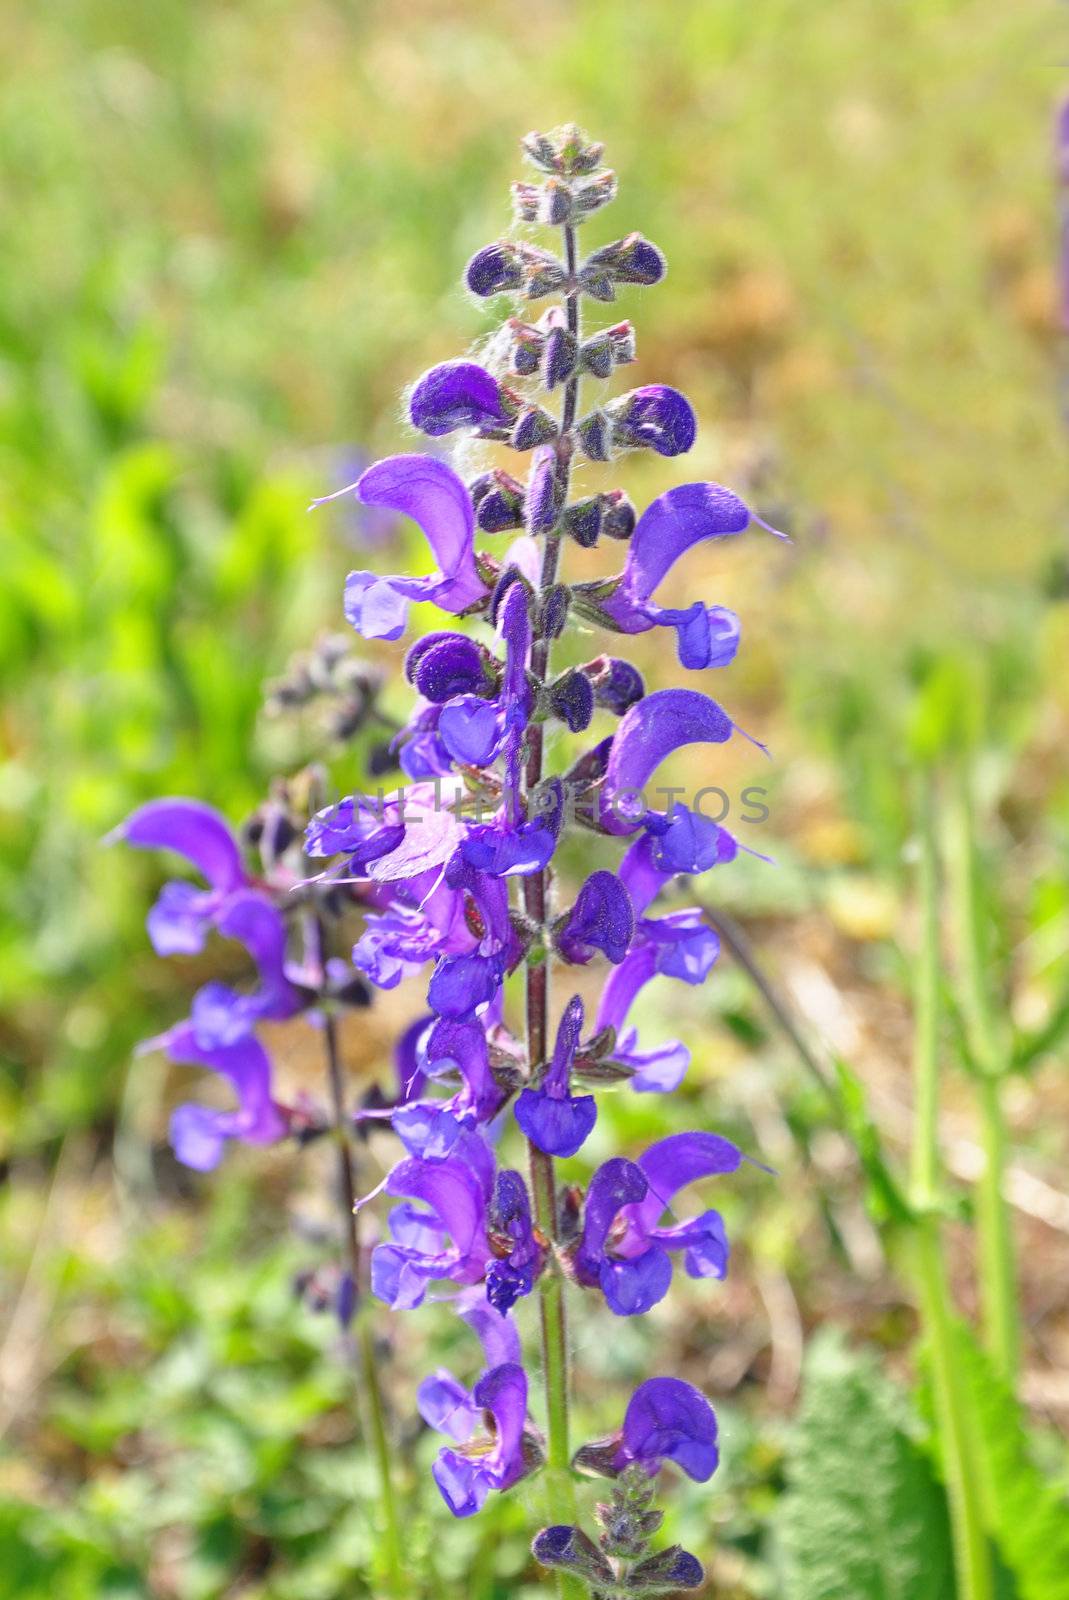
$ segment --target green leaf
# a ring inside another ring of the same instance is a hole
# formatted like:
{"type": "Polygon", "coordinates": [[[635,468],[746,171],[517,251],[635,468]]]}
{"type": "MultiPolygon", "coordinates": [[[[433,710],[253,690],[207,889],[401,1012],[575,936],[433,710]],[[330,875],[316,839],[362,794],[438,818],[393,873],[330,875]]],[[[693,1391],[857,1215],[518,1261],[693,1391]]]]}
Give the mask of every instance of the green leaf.
{"type": "Polygon", "coordinates": [[[783,1600],[946,1600],[955,1593],[948,1515],[944,1496],[925,1454],[913,1436],[915,1424],[905,1395],[882,1375],[873,1357],[849,1353],[837,1338],[817,1339],[807,1358],[803,1405],[787,1455],[788,1487],[776,1519],[783,1549],[783,1600]]]}
{"type": "Polygon", "coordinates": [[[1012,1393],[994,1371],[968,1326],[957,1324],[954,1336],[974,1416],[977,1451],[976,1470],[979,1475],[987,1522],[1003,1560],[1013,1574],[1018,1600],[1069,1600],[1069,1508],[1062,1493],[1044,1477],[1032,1459],[1024,1416],[1012,1393]]]}
{"type": "Polygon", "coordinates": [[[877,1225],[909,1223],[912,1215],[910,1207],[885,1156],[878,1129],[869,1109],[865,1088],[851,1068],[841,1058],[835,1058],[835,1066],[840,1107],[846,1130],[853,1141],[866,1178],[866,1206],[877,1225]]]}

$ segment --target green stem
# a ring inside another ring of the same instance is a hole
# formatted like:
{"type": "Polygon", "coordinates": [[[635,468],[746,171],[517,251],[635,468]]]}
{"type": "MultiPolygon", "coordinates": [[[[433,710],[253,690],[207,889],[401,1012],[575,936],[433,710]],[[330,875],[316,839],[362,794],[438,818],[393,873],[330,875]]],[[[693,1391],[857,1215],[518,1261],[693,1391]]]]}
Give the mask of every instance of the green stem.
{"type": "MultiPolygon", "coordinates": [[[[391,1454],[372,1332],[368,1320],[368,1306],[359,1305],[356,1334],[362,1383],[362,1396],[369,1415],[364,1418],[377,1470],[382,1528],[382,1550],[389,1596],[401,1600],[406,1590],[399,1515],[393,1480],[391,1454]]],[[[347,1120],[344,1080],[336,1016],[327,1008],[323,1025],[337,1159],[336,1182],[348,1267],[358,1299],[362,1299],[360,1245],[354,1208],[356,1197],[352,1157],[347,1120]]],[[[322,951],[322,927],[316,920],[317,947],[322,951]]]]}
{"type": "Polygon", "coordinates": [[[933,783],[929,773],[922,776],[919,802],[921,937],[915,973],[914,1114],[912,1150],[912,1196],[916,1217],[913,1245],[923,1325],[931,1354],[933,1394],[951,1517],[958,1600],[993,1600],[993,1582],[989,1547],[984,1526],[978,1481],[969,1464],[974,1458],[969,1407],[955,1353],[952,1304],[943,1250],[939,1214],[940,1178],[938,1138],[939,1076],[939,926],[933,783]]]}
{"type": "Polygon", "coordinates": [[[978,1265],[985,1341],[997,1370],[1011,1388],[1016,1384],[1019,1356],[1015,1256],[1010,1213],[1004,1197],[1007,1143],[1003,1088],[1008,1066],[1004,1037],[992,1004],[983,912],[978,887],[978,865],[969,772],[964,762],[955,769],[949,815],[949,879],[956,940],[957,987],[969,1051],[976,1069],[985,1166],[977,1190],[978,1265]]]}
{"type": "Polygon", "coordinates": [[[969,1407],[954,1346],[953,1316],[938,1221],[933,1214],[918,1220],[914,1242],[922,1316],[930,1352],[934,1403],[950,1511],[956,1578],[957,1600],[993,1600],[994,1593],[989,1544],[985,1533],[979,1481],[970,1463],[975,1460],[969,1407]]]}
{"type": "MultiPolygon", "coordinates": [[[[550,1524],[575,1524],[576,1502],[569,1435],[569,1370],[564,1280],[551,1248],[551,1259],[539,1282],[541,1347],[546,1404],[548,1460],[543,1472],[545,1513],[550,1524]]],[[[528,1065],[532,1070],[547,1060],[549,992],[548,958],[529,963],[526,970],[526,1038],[528,1065]]],[[[560,1232],[554,1160],[529,1142],[528,1149],[535,1221],[542,1234],[554,1245],[560,1232]]],[[[549,673],[550,642],[541,628],[541,603],[556,580],[560,554],[560,535],[552,531],[546,535],[541,574],[538,619],[531,655],[531,671],[541,685],[549,673]]],[[[530,921],[542,931],[546,921],[547,879],[544,871],[523,878],[524,909],[530,921]]],[[[541,781],[543,762],[543,728],[536,722],[528,726],[528,747],[524,775],[525,795],[541,781]]],[[[567,451],[566,436],[575,419],[579,377],[575,374],[565,386],[560,435],[567,451]]],[[[585,1586],[574,1575],[557,1570],[556,1581],[560,1600],[584,1600],[585,1586]]],[[[574,285],[576,266],[576,240],[573,228],[564,228],[565,252],[570,281],[574,285]]],[[[579,337],[578,287],[571,287],[567,296],[568,330],[579,337]]],[[[565,496],[566,500],[568,467],[564,454],[565,496]]]]}

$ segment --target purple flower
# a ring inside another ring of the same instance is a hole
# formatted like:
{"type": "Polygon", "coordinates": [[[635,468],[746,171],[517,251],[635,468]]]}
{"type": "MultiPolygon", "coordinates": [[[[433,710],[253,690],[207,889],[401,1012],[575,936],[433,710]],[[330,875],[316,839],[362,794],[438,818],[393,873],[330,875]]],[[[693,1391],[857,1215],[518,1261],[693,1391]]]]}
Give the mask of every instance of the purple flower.
{"type": "Polygon", "coordinates": [[[495,998],[504,975],[504,965],[499,955],[474,952],[463,956],[443,957],[436,966],[428,987],[427,1000],[432,1010],[441,1018],[459,1021],[473,1018],[495,998]]]}
{"type": "Polygon", "coordinates": [[[619,1472],[632,1463],[637,1463],[652,1477],[666,1461],[671,1461],[695,1481],[705,1482],[712,1476],[719,1462],[717,1418],[707,1400],[694,1386],[674,1377],[656,1377],[644,1381],[634,1392],[626,1410],[614,1464],[619,1472]]]}
{"type": "Polygon", "coordinates": [[[489,1238],[495,1259],[490,1262],[486,1275],[486,1297],[492,1307],[505,1314],[518,1299],[530,1293],[545,1261],[545,1248],[535,1236],[527,1188],[520,1174],[512,1169],[498,1173],[489,1213],[489,1238]]]}
{"type": "Polygon", "coordinates": [[[303,999],[287,978],[285,965],[286,929],[283,917],[266,896],[255,890],[242,890],[229,897],[216,923],[219,932],[244,944],[258,966],[260,984],[251,994],[240,994],[220,982],[208,982],[194,996],[190,1020],[199,1046],[230,1045],[247,1033],[261,1020],[282,1020],[300,1010],[303,999]]]}
{"type": "Polygon", "coordinates": [[[516,1121],[526,1136],[544,1153],[560,1157],[575,1155],[592,1130],[597,1118],[596,1100],[592,1095],[571,1095],[570,1090],[570,1071],[579,1041],[584,1012],[581,999],[574,995],[566,1007],[558,1027],[552,1062],[539,1089],[525,1088],[518,1097],[515,1108],[516,1121]]]}
{"type": "Polygon", "coordinates": [[[389,1226],[392,1242],[376,1245],[372,1255],[372,1289],[376,1296],[396,1309],[405,1310],[421,1305],[431,1281],[448,1280],[465,1285],[482,1280],[490,1254],[486,1231],[486,1207],[491,1173],[485,1166],[485,1158],[493,1159],[477,1134],[471,1134],[455,1155],[439,1162],[410,1157],[394,1166],[382,1186],[386,1193],[406,1200],[391,1213],[389,1226]],[[483,1170],[477,1172],[470,1163],[474,1158],[484,1162],[483,1170]]]}
{"type": "Polygon", "coordinates": [[[668,1251],[684,1250],[684,1269],[692,1278],[724,1278],[730,1249],[720,1214],[711,1209],[692,1219],[662,1227],[659,1220],[682,1188],[703,1178],[736,1171],[743,1160],[742,1152],[728,1139],[709,1132],[697,1131],[671,1135],[650,1146],[636,1163],[648,1185],[646,1195],[624,1207],[617,1220],[624,1225],[615,1247],[626,1256],[643,1252],[652,1240],[668,1251]]]}
{"type": "Polygon", "coordinates": [[[532,1468],[541,1457],[541,1440],[526,1419],[527,1392],[518,1333],[511,1319],[488,1305],[484,1297],[465,1291],[453,1301],[459,1315],[475,1331],[482,1345],[487,1369],[472,1390],[464,1386],[448,1369],[440,1368],[421,1382],[417,1394],[418,1410],[426,1423],[455,1442],[459,1449],[443,1448],[432,1471],[442,1493],[454,1515],[467,1516],[480,1509],[490,1489],[505,1489],[532,1468]],[[484,1418],[489,1413],[492,1430],[483,1431],[484,1418]]]}
{"type": "Polygon", "coordinates": [[[680,747],[697,742],[725,743],[735,729],[732,721],[715,702],[693,689],[668,689],[652,693],[634,705],[624,715],[612,740],[602,788],[601,824],[612,833],[632,833],[647,814],[642,790],[651,776],[667,757],[680,747]]]}
{"type": "Polygon", "coordinates": [[[626,447],[647,447],[668,458],[690,451],[696,436],[696,418],[689,401],[678,391],[666,385],[649,385],[634,390],[610,402],[605,410],[611,422],[614,441],[626,447]]]}
{"type": "Polygon", "coordinates": [[[649,1185],[637,1164],[619,1156],[602,1164],[592,1176],[586,1199],[583,1231],[575,1257],[576,1274],[581,1284],[600,1287],[611,1310],[619,1316],[642,1315],[665,1296],[673,1273],[670,1260],[660,1245],[650,1239],[642,1249],[627,1257],[617,1254],[613,1245],[623,1231],[616,1221],[623,1208],[645,1199],[649,1185]]]}
{"type": "Polygon", "coordinates": [[[667,874],[698,874],[735,859],[738,853],[738,844],[732,835],[717,822],[677,802],[667,814],[646,816],[646,826],[652,848],[652,858],[657,867],[667,874]]]}
{"type": "Polygon", "coordinates": [[[395,753],[402,771],[411,779],[418,780],[444,776],[452,770],[452,758],[437,734],[440,706],[418,700],[410,717],[391,742],[391,751],[395,753]]]}
{"type": "Polygon", "coordinates": [[[536,797],[535,814],[526,821],[517,824],[510,819],[505,808],[492,824],[471,826],[460,848],[465,861],[483,873],[495,877],[521,876],[540,871],[548,864],[555,850],[563,818],[564,802],[563,787],[559,779],[550,779],[536,797]]]}
{"type": "Polygon", "coordinates": [[[415,384],[409,396],[409,416],[414,427],[432,437],[440,437],[461,428],[494,429],[510,425],[515,415],[515,406],[510,408],[496,379],[486,369],[475,363],[464,361],[449,361],[429,369],[415,384]]]}
{"type": "Polygon", "coordinates": [[[462,480],[447,464],[428,455],[414,454],[384,458],[369,469],[356,482],[333,494],[312,502],[314,506],[350,493],[365,505],[383,506],[410,517],[422,530],[440,567],[426,577],[380,576],[363,570],[350,573],[345,586],[345,615],[353,627],[365,638],[395,640],[404,633],[410,601],[428,601],[453,614],[465,611],[486,597],[488,590],[479,575],[474,552],[474,515],[470,497],[462,480]]]}
{"type": "MultiPolygon", "coordinates": [[[[482,1410],[475,1403],[470,1389],[465,1386],[446,1368],[439,1368],[420,1383],[417,1393],[417,1404],[421,1417],[429,1426],[460,1443],[466,1442],[482,1422],[482,1410]]],[[[476,1333],[483,1348],[486,1368],[492,1368],[507,1362],[520,1364],[521,1348],[518,1332],[511,1318],[495,1310],[478,1291],[462,1291],[452,1302],[458,1314],[476,1333]]]]}
{"type": "Polygon", "coordinates": [[[741,534],[755,520],[742,500],[717,483],[684,484],[656,498],[640,517],[630,543],[624,570],[613,593],[600,601],[600,610],[610,626],[628,634],[640,633],[654,627],[671,626],[677,631],[679,660],[691,670],[725,665],[732,660],[738,648],[739,622],[734,613],[722,607],[708,607],[700,600],[682,609],[663,608],[652,600],[653,593],[678,559],[699,542],[741,534]]]}
{"type": "Polygon", "coordinates": [[[635,946],[622,963],[611,972],[603,988],[594,1024],[595,1034],[610,1026],[615,1030],[616,1040],[612,1054],[613,1061],[631,1070],[630,1087],[637,1092],[667,1093],[678,1087],[689,1065],[690,1052],[681,1042],[673,1040],[651,1050],[640,1050],[636,1029],[623,1026],[631,1007],[640,991],[659,971],[660,949],[655,941],[643,941],[635,946]]]}
{"type": "Polygon", "coordinates": [[[108,842],[119,839],[141,848],[171,850],[185,857],[201,874],[210,886],[206,891],[180,880],[165,884],[147,922],[150,939],[159,955],[200,953],[207,933],[231,895],[247,883],[239,846],[223,816],[197,800],[171,798],[150,802],[137,810],[109,835],[108,842]]]}
{"type": "Polygon", "coordinates": [[[453,1152],[465,1131],[490,1120],[501,1106],[504,1097],[491,1072],[486,1034],[481,1023],[438,1020],[422,1036],[417,1058],[422,1080],[437,1080],[448,1075],[460,1078],[461,1088],[447,1100],[411,1099],[394,1110],[390,1123],[411,1155],[429,1159],[443,1159],[453,1152]]]}
{"type": "Polygon", "coordinates": [[[643,1314],[667,1294],[673,1269],[668,1251],[684,1251],[684,1264],[690,1277],[724,1277],[729,1249],[720,1213],[711,1210],[694,1219],[666,1227],[657,1225],[679,1189],[703,1177],[735,1171],[743,1158],[736,1145],[715,1134],[696,1132],[672,1135],[650,1147],[637,1163],[615,1157],[604,1163],[592,1177],[585,1205],[583,1232],[575,1254],[576,1275],[582,1284],[600,1287],[610,1307],[617,1315],[643,1314]]]}
{"type": "Polygon", "coordinates": [[[375,801],[363,796],[350,796],[321,810],[313,816],[305,831],[304,851],[309,857],[318,858],[348,853],[351,869],[356,872],[379,857],[390,853],[403,841],[405,826],[397,806],[375,801]]]}
{"type": "Polygon", "coordinates": [[[437,1014],[464,1017],[494,993],[488,977],[496,984],[518,954],[509,914],[507,885],[472,868],[455,848],[446,862],[407,878],[398,878],[376,892],[384,911],[367,915],[365,932],[353,950],[353,963],[380,988],[393,988],[404,977],[412,976],[429,960],[439,961],[435,994],[450,1009],[437,1014]],[[461,968],[450,964],[453,957],[475,957],[461,968]]]}
{"type": "Polygon", "coordinates": [[[591,874],[582,885],[575,903],[564,919],[556,935],[558,949],[567,962],[584,965],[598,949],[614,964],[622,963],[630,945],[635,925],[634,912],[627,890],[618,877],[609,871],[599,870],[591,874]]]}
{"type": "MultiPolygon", "coordinates": [[[[524,1370],[517,1362],[507,1362],[486,1371],[471,1393],[471,1412],[488,1413],[492,1424],[486,1437],[466,1437],[457,1448],[443,1447],[431,1471],[449,1510],[457,1517],[467,1517],[481,1509],[490,1490],[506,1490],[523,1477],[527,1469],[524,1448],[528,1385],[524,1370]]],[[[459,1412],[455,1414],[457,1430],[464,1425],[459,1412]]]]}
{"type": "Polygon", "coordinates": [[[238,1100],[238,1110],[225,1112],[197,1104],[182,1104],[173,1113],[170,1126],[171,1143],[179,1162],[200,1171],[212,1170],[219,1163],[226,1140],[234,1139],[253,1144],[273,1143],[284,1136],[287,1130],[286,1120],[272,1099],[270,1061],[262,1045],[250,1033],[228,1044],[200,1044],[190,1021],[183,1021],[158,1038],[146,1042],[140,1050],[165,1049],[179,1064],[207,1066],[231,1083],[238,1100]]]}

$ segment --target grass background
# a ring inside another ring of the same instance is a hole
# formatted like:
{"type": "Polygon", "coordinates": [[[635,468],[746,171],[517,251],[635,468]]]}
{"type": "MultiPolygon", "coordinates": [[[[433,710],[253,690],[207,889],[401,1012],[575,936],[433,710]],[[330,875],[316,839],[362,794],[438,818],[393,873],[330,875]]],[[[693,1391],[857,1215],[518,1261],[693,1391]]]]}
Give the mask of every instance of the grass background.
{"type": "MultiPolygon", "coordinates": [[[[775,755],[733,754],[702,781],[768,787],[771,819],[745,837],[778,863],[747,862],[715,882],[826,1047],[852,1061],[892,1142],[907,1111],[908,810],[902,714],[926,662],[952,657],[975,709],[991,910],[1017,1026],[1039,1027],[1056,1012],[1069,944],[1065,484],[1058,398],[1053,115],[1060,84],[1054,6],[973,0],[812,8],[791,0],[432,5],[60,1],[46,8],[8,4],[0,115],[0,1037],[5,1236],[0,1549],[22,1595],[298,1596],[366,1592],[371,1524],[351,1510],[368,1485],[329,1331],[291,1300],[288,1277],[321,1244],[317,1160],[238,1153],[206,1184],[176,1175],[161,1140],[176,1085],[159,1059],[130,1064],[133,1044],[179,1014],[202,972],[150,958],[141,924],[160,866],[100,848],[100,839],[136,802],[165,791],[198,794],[240,819],[274,770],[315,752],[308,733],[263,718],[262,687],[317,630],[339,626],[341,583],[365,530],[337,510],[307,519],[304,506],[366,456],[408,447],[397,396],[420,370],[478,341],[494,317],[457,287],[463,260],[506,226],[519,134],[573,118],[606,142],[622,198],[588,227],[592,243],[638,227],[668,252],[667,284],[619,305],[639,326],[637,382],[668,381],[688,391],[702,419],[696,450],[677,462],[627,460],[611,473],[638,500],[696,476],[727,481],[795,537],[788,551],[759,538],[690,565],[677,593],[705,592],[742,612],[745,649],[714,690],[775,755]]],[[[614,1099],[593,1157],[700,1118],[762,1148],[781,1172],[772,1192],[748,1178],[723,1202],[740,1247],[735,1275],[713,1298],[687,1284],[648,1328],[589,1323],[579,1335],[584,1422],[610,1426],[619,1390],[658,1352],[710,1388],[727,1419],[728,1457],[713,1496],[679,1493],[674,1517],[703,1549],[715,1520],[721,1593],[775,1594],[772,1511],[804,1334],[826,1320],[849,1327],[901,1363],[913,1314],[872,1233],[851,1160],[739,972],[726,962],[703,991],[661,1001],[696,1049],[687,1091],[672,1107],[614,1099]]],[[[1032,1208],[1019,1211],[1029,1345],[1025,1386],[1039,1421],[1064,1427],[1069,1401],[1054,1377],[1069,1348],[1064,1287],[1064,1068],[1051,1048],[1014,1092],[1014,1141],[1032,1208]]],[[[522,1505],[441,1536],[440,1510],[424,1495],[411,1524],[428,1584],[465,1581],[472,1595],[515,1592],[527,1568],[522,1505]]],[[[407,1324],[393,1387],[403,1426],[420,1360],[440,1358],[451,1330],[407,1324]]],[[[349,1038],[353,1073],[378,1071],[408,998],[378,1007],[349,1038]]],[[[948,1096],[947,1137],[969,1178],[970,1097],[959,1083],[948,1096]]],[[[277,1040],[285,1074],[310,1084],[316,1067],[288,1034],[277,1040]]],[[[645,650],[650,682],[675,682],[661,652],[645,650]]]]}

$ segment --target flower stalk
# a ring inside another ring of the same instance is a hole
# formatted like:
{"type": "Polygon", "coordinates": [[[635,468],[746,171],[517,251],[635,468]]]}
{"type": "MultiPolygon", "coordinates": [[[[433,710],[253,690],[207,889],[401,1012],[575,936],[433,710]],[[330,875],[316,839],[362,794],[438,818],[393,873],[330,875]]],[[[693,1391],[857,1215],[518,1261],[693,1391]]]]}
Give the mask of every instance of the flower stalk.
{"type": "Polygon", "coordinates": [[[994,1590],[990,1552],[984,1524],[970,1409],[955,1345],[953,1310],[943,1245],[941,1219],[942,1188],[938,1140],[940,995],[939,879],[936,846],[936,809],[933,774],[925,769],[919,780],[917,810],[919,849],[918,885],[921,923],[919,948],[915,965],[914,1114],[911,1157],[912,1243],[923,1324],[930,1352],[933,1393],[950,1509],[955,1564],[960,1600],[992,1600],[994,1590]]]}
{"type": "Polygon", "coordinates": [[[976,1078],[982,1142],[985,1160],[977,1191],[978,1266],[985,1341],[997,1371],[1011,1388],[1016,1386],[1019,1352],[1015,1257],[1011,1217],[1004,1193],[1007,1159],[1007,1131],[1003,1096],[1009,1060],[992,1002],[987,931],[978,885],[978,867],[973,798],[967,764],[963,757],[953,765],[947,809],[948,883],[955,938],[957,993],[965,1028],[967,1047],[976,1078]]]}
{"type": "MultiPolygon", "coordinates": [[[[337,1016],[328,1004],[322,1022],[333,1125],[332,1132],[336,1152],[338,1205],[348,1269],[356,1299],[355,1330],[361,1385],[357,1398],[359,1417],[375,1463],[382,1530],[382,1556],[390,1600],[401,1600],[406,1591],[399,1515],[374,1336],[363,1294],[363,1278],[356,1206],[357,1202],[337,1016]]],[[[322,924],[317,925],[318,942],[322,948],[322,924]]]]}

